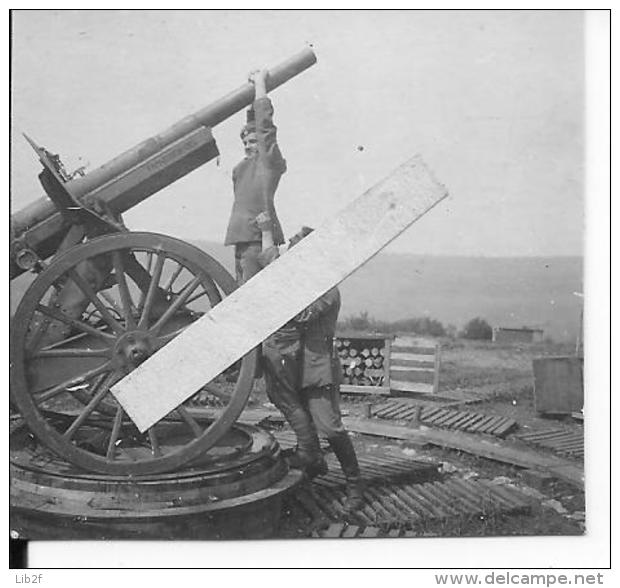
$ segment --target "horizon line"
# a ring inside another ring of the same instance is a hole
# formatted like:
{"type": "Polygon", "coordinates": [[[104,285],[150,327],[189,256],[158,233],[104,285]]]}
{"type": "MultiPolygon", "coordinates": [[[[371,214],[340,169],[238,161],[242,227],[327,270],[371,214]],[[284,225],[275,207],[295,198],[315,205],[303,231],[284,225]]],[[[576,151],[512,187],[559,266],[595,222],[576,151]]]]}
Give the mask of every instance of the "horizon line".
{"type": "MultiPolygon", "coordinates": [[[[377,255],[383,254],[396,255],[436,257],[472,258],[491,259],[528,259],[551,258],[585,258],[584,253],[548,254],[541,253],[539,254],[509,254],[499,255],[477,254],[441,253],[407,252],[401,251],[390,251],[380,250],[377,255]]],[[[206,243],[220,247],[233,247],[227,246],[220,242],[204,239],[197,237],[183,237],[192,242],[206,243]]]]}

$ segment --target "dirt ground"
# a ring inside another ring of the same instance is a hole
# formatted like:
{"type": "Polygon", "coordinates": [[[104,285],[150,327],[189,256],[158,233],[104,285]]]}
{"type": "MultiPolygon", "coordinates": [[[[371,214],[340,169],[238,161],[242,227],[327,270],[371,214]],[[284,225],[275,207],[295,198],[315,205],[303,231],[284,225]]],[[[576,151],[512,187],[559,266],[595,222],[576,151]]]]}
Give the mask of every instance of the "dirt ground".
{"type": "MultiPolygon", "coordinates": [[[[442,480],[454,476],[464,480],[498,480],[518,488],[530,498],[530,512],[517,514],[488,514],[422,522],[405,530],[419,537],[534,535],[577,535],[585,533],[585,495],[580,489],[554,479],[539,484],[532,481],[525,470],[462,452],[427,446],[423,447],[409,442],[352,433],[352,438],[359,456],[397,459],[405,457],[438,465],[442,480]]],[[[573,346],[548,344],[526,345],[504,345],[456,340],[441,341],[440,396],[459,399],[474,398],[479,402],[459,405],[457,409],[511,417],[518,423],[517,433],[533,428],[563,428],[576,431],[582,430],[583,424],[569,416],[558,419],[544,418],[535,411],[532,359],[536,357],[572,355],[573,346]]],[[[350,394],[341,396],[342,414],[354,417],[366,417],[372,406],[386,401],[386,396],[350,394]]],[[[308,521],[287,510],[285,505],[279,538],[311,537],[312,529],[308,521]]],[[[258,380],[249,403],[249,408],[272,407],[266,397],[263,380],[258,380]]],[[[532,450],[511,433],[506,442],[532,450]]],[[[582,467],[582,462],[575,458],[573,464],[582,467]]],[[[552,454],[544,449],[536,450],[542,453],[552,454]]],[[[471,434],[475,439],[484,435],[471,434]]]]}
{"type": "MultiPolygon", "coordinates": [[[[501,478],[514,485],[531,497],[531,513],[512,515],[503,514],[469,518],[451,519],[427,524],[414,530],[417,536],[553,535],[577,535],[585,532],[585,496],[581,490],[558,480],[547,481],[543,486],[532,487],[530,480],[522,469],[460,452],[436,448],[420,448],[402,441],[352,434],[359,455],[408,456],[441,464],[441,474],[463,476],[469,478],[483,477],[488,479],[501,478]]],[[[532,363],[534,357],[569,355],[574,353],[573,346],[552,344],[512,345],[454,340],[442,342],[442,354],[440,384],[440,395],[478,397],[482,402],[465,406],[461,409],[512,417],[518,424],[517,433],[533,428],[563,428],[577,431],[584,427],[582,423],[569,416],[558,418],[545,418],[535,412],[532,363]]],[[[343,414],[351,416],[366,416],[369,406],[385,402],[386,398],[379,395],[342,395],[341,404],[343,414]]],[[[298,521],[284,518],[282,533],[284,537],[303,536],[304,530],[298,521]]],[[[506,439],[516,446],[532,449],[514,437],[514,432],[506,439]]],[[[263,392],[254,395],[254,403],[261,404],[263,392]]],[[[536,449],[541,453],[552,454],[544,449],[536,449]]],[[[578,466],[583,464],[575,458],[574,463],[578,466]]]]}

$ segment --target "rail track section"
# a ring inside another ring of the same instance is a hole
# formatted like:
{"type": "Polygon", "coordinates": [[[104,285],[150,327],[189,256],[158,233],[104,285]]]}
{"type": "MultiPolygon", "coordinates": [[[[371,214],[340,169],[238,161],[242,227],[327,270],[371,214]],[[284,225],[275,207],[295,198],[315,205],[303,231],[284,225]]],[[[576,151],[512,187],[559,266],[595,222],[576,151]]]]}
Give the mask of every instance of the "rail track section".
{"type": "Polygon", "coordinates": [[[371,412],[372,416],[383,419],[412,421],[416,420],[429,426],[463,431],[465,432],[487,434],[503,438],[517,427],[517,423],[514,419],[497,415],[492,415],[479,412],[466,411],[438,406],[424,406],[404,400],[390,400],[374,407],[371,412]]]}
{"type": "Polygon", "coordinates": [[[583,460],[584,456],[584,434],[583,429],[577,430],[570,430],[559,428],[549,428],[526,432],[515,435],[516,438],[529,444],[546,449],[565,456],[577,458],[583,460]]]}
{"type": "Polygon", "coordinates": [[[334,538],[387,537],[413,536],[417,525],[425,521],[484,516],[493,513],[520,513],[529,512],[532,500],[513,486],[493,484],[489,479],[467,480],[456,477],[439,478],[438,465],[411,459],[400,459],[370,456],[361,457],[360,462],[364,484],[364,506],[354,514],[347,513],[344,507],[346,496],[345,480],[334,457],[330,455],[328,459],[329,473],[301,487],[287,499],[295,515],[310,518],[313,536],[334,538]]]}

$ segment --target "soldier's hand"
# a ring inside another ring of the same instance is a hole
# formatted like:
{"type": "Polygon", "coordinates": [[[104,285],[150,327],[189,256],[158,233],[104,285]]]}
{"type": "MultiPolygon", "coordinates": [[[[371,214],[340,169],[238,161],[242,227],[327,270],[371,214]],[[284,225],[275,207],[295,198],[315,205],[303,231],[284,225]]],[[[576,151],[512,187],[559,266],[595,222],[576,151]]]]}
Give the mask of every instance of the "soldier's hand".
{"type": "Polygon", "coordinates": [[[272,226],[270,215],[266,212],[262,212],[255,218],[255,222],[259,229],[263,232],[271,230],[272,226]]]}
{"type": "Polygon", "coordinates": [[[311,319],[313,314],[310,308],[306,308],[293,318],[294,322],[302,323],[306,323],[307,322],[311,319]]]}
{"type": "Polygon", "coordinates": [[[268,75],[268,70],[255,70],[250,73],[248,78],[250,82],[254,84],[255,88],[255,92],[256,98],[258,98],[266,95],[267,91],[266,87],[269,74],[268,75]]]}
{"type": "Polygon", "coordinates": [[[248,76],[249,81],[256,84],[256,83],[261,81],[266,83],[269,77],[269,73],[267,69],[260,70],[252,70],[248,76]]]}
{"type": "Polygon", "coordinates": [[[265,268],[269,264],[279,257],[279,251],[276,246],[272,246],[262,251],[258,255],[258,261],[261,268],[265,268]]]}

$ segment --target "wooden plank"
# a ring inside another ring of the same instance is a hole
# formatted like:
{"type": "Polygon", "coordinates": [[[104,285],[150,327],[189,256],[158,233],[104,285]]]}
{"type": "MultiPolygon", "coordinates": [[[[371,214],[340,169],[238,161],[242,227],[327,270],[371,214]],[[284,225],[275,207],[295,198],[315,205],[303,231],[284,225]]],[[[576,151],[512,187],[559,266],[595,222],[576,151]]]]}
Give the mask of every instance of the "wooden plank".
{"type": "Polygon", "coordinates": [[[505,423],[495,429],[493,433],[495,435],[501,437],[507,434],[511,430],[517,426],[516,421],[512,419],[508,419],[505,423]]]}
{"type": "Polygon", "coordinates": [[[437,344],[435,355],[435,364],[434,368],[435,370],[434,374],[433,389],[433,394],[438,394],[439,390],[439,377],[441,365],[441,349],[439,344],[437,344]]]}
{"type": "MultiPolygon", "coordinates": [[[[261,408],[245,408],[239,417],[238,422],[254,424],[266,419],[274,421],[283,422],[284,418],[281,412],[274,407],[273,409],[261,408]]],[[[187,410],[189,414],[195,418],[202,419],[213,418],[222,410],[217,408],[197,407],[189,407],[187,410]]]]}
{"type": "Polygon", "coordinates": [[[429,406],[423,409],[421,416],[421,420],[425,421],[433,418],[446,408],[434,406],[429,406]]]}
{"type": "Polygon", "coordinates": [[[507,445],[506,442],[492,442],[482,439],[478,439],[468,434],[450,431],[416,429],[370,420],[351,417],[344,417],[343,422],[348,431],[416,442],[426,442],[437,446],[455,449],[496,461],[507,463],[528,469],[535,469],[545,471],[580,488],[584,487],[583,468],[577,467],[574,463],[555,456],[547,456],[507,445]]]}
{"type": "Polygon", "coordinates": [[[390,389],[384,386],[374,386],[370,385],[366,386],[362,386],[346,384],[342,384],[344,385],[340,385],[340,393],[359,394],[386,395],[384,396],[390,395],[390,389]]]}
{"type": "Polygon", "coordinates": [[[392,341],[392,347],[395,353],[407,353],[425,356],[426,357],[430,357],[434,356],[436,350],[435,346],[429,347],[423,347],[411,346],[411,347],[399,345],[392,341]]]}
{"type": "Polygon", "coordinates": [[[477,426],[481,424],[487,420],[488,416],[485,414],[478,413],[475,419],[470,421],[467,426],[461,426],[461,430],[468,431],[466,432],[471,432],[475,431],[477,426]]]}
{"type": "Polygon", "coordinates": [[[353,525],[349,525],[342,534],[341,538],[355,538],[359,530],[359,526],[353,525]]]}
{"type": "Polygon", "coordinates": [[[457,420],[453,422],[451,426],[454,428],[460,429],[464,424],[465,422],[469,421],[472,417],[472,413],[468,412],[459,412],[460,416],[457,420]]]}
{"type": "Polygon", "coordinates": [[[526,433],[518,435],[519,438],[525,440],[534,440],[539,441],[543,439],[547,439],[562,438],[566,436],[567,431],[560,429],[553,430],[549,430],[539,431],[532,433],[526,433]]]}
{"type": "Polygon", "coordinates": [[[385,333],[378,332],[376,333],[371,333],[364,331],[353,331],[338,331],[335,338],[341,340],[347,339],[350,340],[363,340],[382,341],[386,339],[391,339],[392,335],[385,333]]]}
{"type": "Polygon", "coordinates": [[[322,534],[322,538],[339,538],[344,529],[345,525],[342,523],[334,523],[329,526],[322,534]]]}
{"type": "Polygon", "coordinates": [[[386,414],[392,411],[399,403],[394,400],[388,400],[388,401],[376,406],[372,410],[372,414],[375,416],[381,417],[386,414]]]}
{"type": "Polygon", "coordinates": [[[409,506],[398,494],[396,486],[382,486],[380,488],[381,492],[389,498],[391,502],[397,506],[402,514],[400,518],[406,517],[408,519],[419,520],[421,517],[418,512],[411,508],[409,506]]]}
{"type": "Polygon", "coordinates": [[[434,373],[432,370],[428,371],[396,371],[396,369],[393,365],[391,374],[392,378],[398,382],[406,382],[411,385],[408,387],[409,391],[413,391],[419,384],[426,385],[432,391],[434,388],[433,384],[434,380],[434,373]]]}
{"type": "Polygon", "coordinates": [[[455,423],[464,419],[464,413],[460,411],[456,410],[455,410],[452,417],[448,419],[441,424],[442,427],[456,427],[455,423]]]}
{"type": "Polygon", "coordinates": [[[393,379],[393,375],[390,378],[390,389],[394,391],[403,392],[421,393],[432,394],[433,392],[433,385],[425,383],[417,382],[402,381],[393,379]]]}
{"type": "Polygon", "coordinates": [[[424,497],[420,497],[417,492],[410,490],[416,486],[406,486],[402,487],[396,486],[393,489],[396,495],[407,505],[408,511],[415,514],[419,519],[432,518],[436,518],[436,513],[427,506],[426,501],[424,497]]]}
{"type": "Polygon", "coordinates": [[[458,429],[465,430],[472,424],[479,419],[481,413],[470,412],[465,413],[468,415],[466,418],[459,420],[458,429]]]}
{"type": "Polygon", "coordinates": [[[486,417],[482,420],[477,423],[470,428],[470,432],[483,432],[490,423],[495,419],[495,415],[486,415],[486,417]]]}
{"type": "Polygon", "coordinates": [[[434,340],[430,339],[424,339],[406,336],[398,336],[393,339],[392,345],[394,352],[401,352],[425,355],[434,355],[436,351],[436,344],[434,340]]]}
{"type": "Polygon", "coordinates": [[[448,195],[445,188],[436,181],[420,157],[416,156],[401,166],[388,177],[349,204],[303,240],[234,292],[114,386],[111,391],[140,430],[145,431],[236,361],[260,344],[263,340],[318,298],[343,280],[448,195]],[[282,296],[274,298],[274,291],[280,289],[282,296]],[[285,283],[287,287],[283,292],[280,285],[285,283]]]}
{"type": "Polygon", "coordinates": [[[435,364],[433,358],[424,361],[416,360],[397,359],[392,356],[392,369],[399,367],[405,368],[409,367],[416,368],[422,368],[429,369],[433,372],[435,364]]]}
{"type": "Polygon", "coordinates": [[[399,418],[398,415],[399,415],[408,409],[407,405],[403,403],[398,403],[390,412],[386,413],[385,412],[384,418],[392,419],[399,418]]]}
{"type": "Polygon", "coordinates": [[[504,422],[505,417],[501,416],[496,416],[485,428],[487,433],[493,434],[495,428],[501,426],[504,422]]]}
{"type": "Polygon", "coordinates": [[[413,404],[403,413],[401,413],[400,418],[410,420],[414,419],[421,420],[420,417],[422,409],[421,405],[417,404],[413,404]]]}
{"type": "Polygon", "coordinates": [[[381,415],[381,418],[385,418],[389,419],[393,418],[394,414],[395,414],[401,411],[405,406],[402,402],[397,402],[391,406],[389,410],[383,411],[381,415]]]}
{"type": "Polygon", "coordinates": [[[452,410],[448,408],[440,408],[440,409],[433,414],[433,415],[426,418],[424,421],[430,424],[434,424],[441,419],[442,420],[448,415],[452,414],[452,410]]]}
{"type": "Polygon", "coordinates": [[[391,359],[395,362],[419,362],[427,364],[434,365],[434,354],[420,354],[405,352],[399,352],[395,351],[391,353],[391,359]]]}
{"type": "Polygon", "coordinates": [[[433,374],[434,370],[434,367],[418,366],[409,366],[401,364],[395,364],[393,363],[391,368],[392,372],[403,372],[398,374],[402,379],[408,371],[413,374],[433,374]]]}
{"type": "Polygon", "coordinates": [[[580,448],[583,444],[579,442],[571,439],[568,439],[557,442],[547,444],[550,447],[557,448],[555,449],[562,450],[568,448],[580,448]]]}
{"type": "Polygon", "coordinates": [[[447,413],[434,420],[432,424],[435,426],[444,427],[447,422],[451,421],[456,412],[457,415],[459,412],[451,409],[447,409],[447,413]]]}
{"type": "Polygon", "coordinates": [[[386,339],[385,342],[383,367],[385,374],[384,378],[383,385],[391,389],[391,383],[390,368],[391,364],[392,344],[392,339],[386,339]]]}
{"type": "Polygon", "coordinates": [[[378,537],[380,533],[380,529],[378,527],[370,526],[365,528],[363,532],[360,536],[362,538],[374,538],[378,537]]]}

